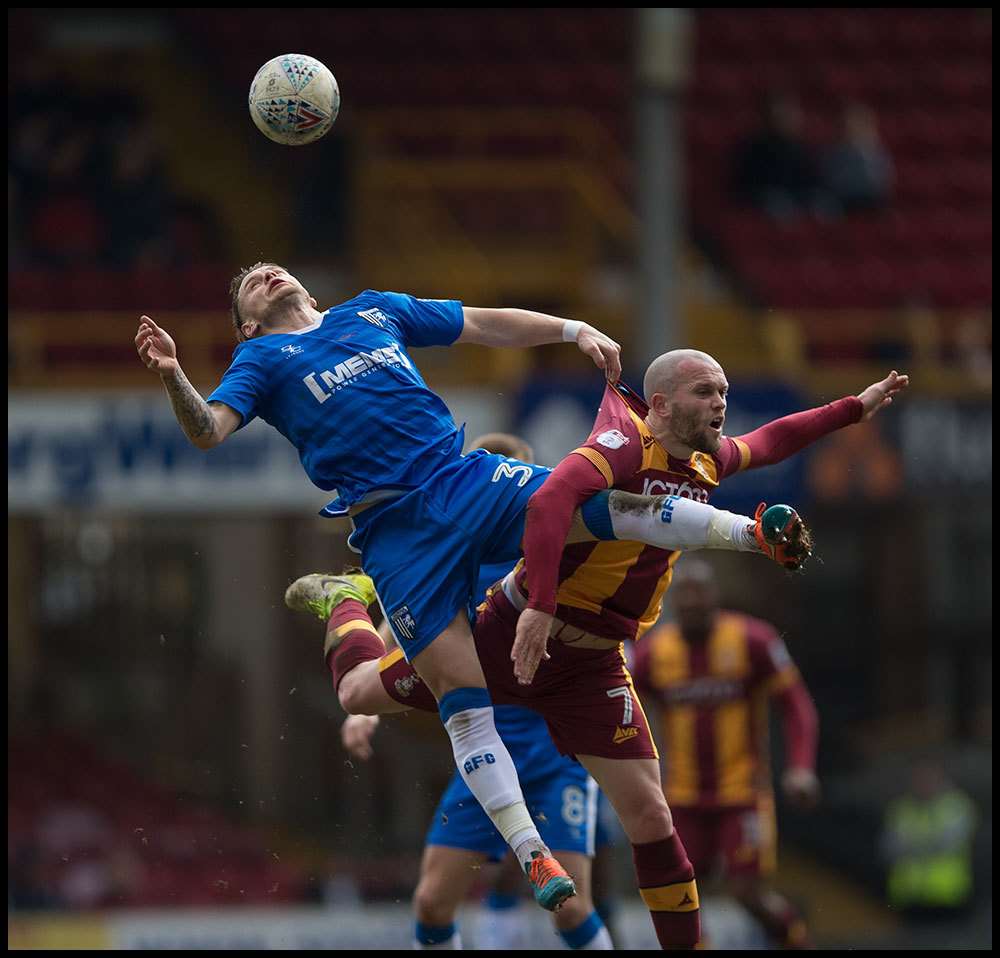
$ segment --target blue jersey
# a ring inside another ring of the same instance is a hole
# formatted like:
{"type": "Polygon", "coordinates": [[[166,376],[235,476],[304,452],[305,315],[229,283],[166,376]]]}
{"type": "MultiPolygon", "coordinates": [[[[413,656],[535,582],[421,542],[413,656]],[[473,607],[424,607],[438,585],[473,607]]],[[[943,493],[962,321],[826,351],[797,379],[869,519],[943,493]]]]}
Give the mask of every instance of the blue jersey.
{"type": "Polygon", "coordinates": [[[464,321],[461,302],[450,300],[423,300],[402,294],[367,290],[355,298],[327,310],[316,325],[291,333],[269,334],[237,345],[232,364],[207,401],[225,403],[241,415],[241,427],[257,416],[273,426],[295,446],[308,477],[322,490],[337,490],[341,506],[376,501],[421,486],[441,464],[460,457],[463,438],[444,402],[426,385],[407,352],[407,347],[450,345],[461,335],[464,321]]]}

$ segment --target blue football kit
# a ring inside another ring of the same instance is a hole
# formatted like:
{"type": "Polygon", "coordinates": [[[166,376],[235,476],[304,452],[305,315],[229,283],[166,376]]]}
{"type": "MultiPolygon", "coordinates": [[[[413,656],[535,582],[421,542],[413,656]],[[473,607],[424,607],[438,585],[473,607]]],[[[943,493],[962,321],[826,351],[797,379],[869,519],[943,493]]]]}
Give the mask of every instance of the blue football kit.
{"type": "Polygon", "coordinates": [[[321,513],[329,516],[352,515],[355,528],[349,543],[361,556],[361,565],[374,580],[386,617],[409,662],[446,628],[474,591],[479,565],[518,560],[526,503],[550,470],[479,450],[462,456],[463,435],[442,400],[427,387],[406,350],[410,347],[451,345],[460,336],[465,322],[460,301],[424,300],[403,294],[368,291],[326,311],[315,325],[295,332],[270,334],[238,344],[228,371],[207,401],[225,403],[241,416],[241,426],[259,416],[292,442],[309,477],[320,489],[337,491],[337,498],[321,513]]]}
{"type": "MultiPolygon", "coordinates": [[[[407,351],[411,347],[452,345],[465,325],[461,303],[370,290],[325,311],[317,324],[294,332],[269,334],[238,344],[231,365],[207,401],[225,403],[241,416],[240,428],[259,416],[294,444],[313,484],[338,495],[320,514],[332,517],[350,515],[355,526],[349,542],[373,580],[387,619],[409,662],[455,618],[520,559],[525,506],[551,470],[480,450],[462,456],[464,437],[443,401],[425,383],[407,351]]],[[[598,787],[578,763],[557,753],[543,719],[526,709],[504,706],[495,708],[495,723],[516,765],[528,808],[549,848],[593,854],[598,787]]],[[[481,851],[500,859],[508,847],[457,772],[440,804],[427,842],[481,851]]]]}

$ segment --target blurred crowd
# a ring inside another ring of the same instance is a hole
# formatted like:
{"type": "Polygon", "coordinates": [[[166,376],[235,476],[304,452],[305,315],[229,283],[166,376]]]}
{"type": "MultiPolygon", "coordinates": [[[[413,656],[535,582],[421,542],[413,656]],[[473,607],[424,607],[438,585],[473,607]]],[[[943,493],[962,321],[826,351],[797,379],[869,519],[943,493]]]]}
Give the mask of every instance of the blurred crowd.
{"type": "Polygon", "coordinates": [[[269,904],[306,899],[306,877],[302,867],[287,864],[258,830],[235,824],[229,817],[199,800],[188,801],[173,790],[156,785],[126,766],[113,761],[85,741],[74,737],[52,735],[9,744],[9,779],[17,785],[8,802],[8,908],[16,910],[86,910],[111,907],[202,906],[232,904],[269,904]]]}
{"type": "Polygon", "coordinates": [[[184,266],[216,258],[223,238],[215,213],[204,204],[181,194],[170,181],[159,136],[146,103],[112,83],[86,91],[66,81],[41,57],[28,58],[17,72],[8,98],[12,104],[8,172],[8,263],[11,268],[95,267],[122,270],[184,266]]]}
{"type": "Polygon", "coordinates": [[[881,209],[890,202],[894,175],[893,162],[880,137],[875,113],[862,103],[850,103],[842,109],[839,139],[823,148],[815,149],[803,136],[803,111],[798,99],[789,92],[769,94],[762,103],[759,127],[736,147],[732,160],[732,192],[737,202],[754,207],[781,221],[808,214],[826,218],[881,209]]]}

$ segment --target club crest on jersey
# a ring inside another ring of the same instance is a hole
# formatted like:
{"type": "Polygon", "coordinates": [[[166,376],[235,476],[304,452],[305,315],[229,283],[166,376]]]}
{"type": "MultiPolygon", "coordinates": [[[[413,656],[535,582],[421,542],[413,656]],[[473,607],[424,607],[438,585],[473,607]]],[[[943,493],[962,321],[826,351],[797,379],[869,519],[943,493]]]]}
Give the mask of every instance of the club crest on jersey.
{"type": "Polygon", "coordinates": [[[390,623],[395,634],[409,640],[413,640],[415,636],[417,627],[414,619],[407,606],[404,605],[390,615],[390,623]]]}
{"type": "Polygon", "coordinates": [[[381,328],[385,328],[390,322],[386,314],[380,308],[373,308],[368,310],[358,311],[357,315],[369,322],[381,328]]]}
{"type": "Polygon", "coordinates": [[[282,347],[280,351],[290,357],[303,352],[303,347],[293,344],[289,344],[282,347]]]}
{"type": "Polygon", "coordinates": [[[618,449],[630,442],[630,439],[617,429],[613,429],[604,432],[599,435],[596,440],[598,444],[610,449],[618,449]]]}

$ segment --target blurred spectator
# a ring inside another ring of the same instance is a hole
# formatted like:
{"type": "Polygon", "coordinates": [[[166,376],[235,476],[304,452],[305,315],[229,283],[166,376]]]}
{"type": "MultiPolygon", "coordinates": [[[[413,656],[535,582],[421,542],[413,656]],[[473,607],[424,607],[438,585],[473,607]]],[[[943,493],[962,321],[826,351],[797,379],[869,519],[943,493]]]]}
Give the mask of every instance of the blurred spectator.
{"type": "Polygon", "coordinates": [[[122,121],[113,126],[108,139],[108,179],[103,185],[103,197],[109,232],[107,253],[109,265],[122,268],[134,266],[164,265],[167,256],[166,227],[170,196],[170,191],[160,147],[151,120],[138,110],[130,116],[123,108],[118,114],[122,121]]]}
{"type": "Polygon", "coordinates": [[[44,171],[42,181],[33,181],[26,192],[28,207],[27,239],[34,260],[45,266],[91,265],[99,260],[106,233],[106,227],[94,198],[93,181],[95,165],[97,161],[94,136],[86,126],[71,121],[66,117],[56,117],[50,127],[46,127],[44,118],[40,119],[40,145],[44,152],[39,169],[44,171]]]}
{"type": "Polygon", "coordinates": [[[760,128],[738,146],[733,158],[733,190],[735,199],[740,203],[753,206],[777,219],[788,219],[810,212],[824,214],[827,205],[821,190],[821,179],[813,152],[801,136],[802,114],[798,100],[789,94],[771,94],[763,101],[760,128]]]}
{"type": "Polygon", "coordinates": [[[841,210],[846,213],[875,210],[884,207],[889,201],[894,174],[892,161],[879,136],[875,115],[871,109],[861,104],[850,104],[843,112],[841,140],[827,151],[823,164],[823,171],[826,189],[841,210]]]}
{"type": "Polygon", "coordinates": [[[903,470],[898,453],[882,436],[879,423],[869,423],[866,429],[841,429],[815,449],[809,460],[809,484],[814,497],[825,502],[886,502],[897,497],[902,487],[903,470]],[[845,462],[851,462],[850,468],[843,467],[845,462]]]}
{"type": "Polygon", "coordinates": [[[973,840],[977,813],[971,799],[951,781],[939,762],[924,759],[912,768],[909,792],[890,804],[885,817],[882,846],[889,867],[887,892],[890,905],[911,918],[936,920],[962,915],[971,904],[973,896],[973,840]]]}
{"type": "Polygon", "coordinates": [[[202,265],[225,256],[224,236],[214,212],[202,203],[178,196],[171,183],[156,126],[144,103],[130,93],[105,88],[65,95],[72,85],[49,70],[31,68],[18,75],[8,100],[17,104],[9,140],[8,197],[8,234],[18,240],[8,248],[8,264],[12,267],[156,269],[202,265]]]}

